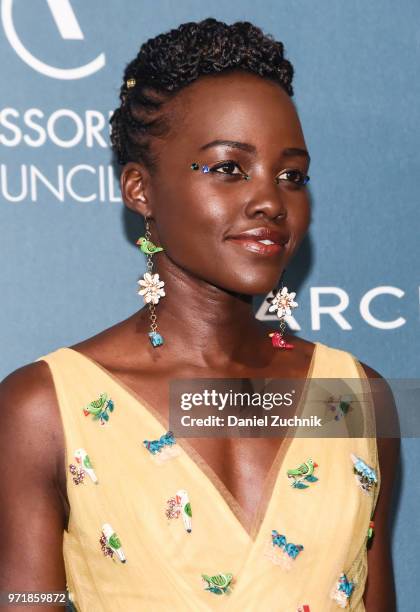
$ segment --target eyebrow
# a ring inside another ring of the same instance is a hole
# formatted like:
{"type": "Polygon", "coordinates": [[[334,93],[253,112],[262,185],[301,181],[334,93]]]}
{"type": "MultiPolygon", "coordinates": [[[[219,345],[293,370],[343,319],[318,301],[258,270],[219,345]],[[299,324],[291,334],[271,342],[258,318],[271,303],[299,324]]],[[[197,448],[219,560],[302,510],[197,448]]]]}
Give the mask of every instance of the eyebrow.
{"type": "MultiPolygon", "coordinates": [[[[218,146],[223,146],[231,148],[235,148],[251,153],[255,154],[257,150],[255,146],[251,144],[243,142],[217,139],[210,142],[200,147],[200,151],[209,149],[210,148],[218,146]]],[[[302,157],[306,158],[309,162],[311,158],[307,150],[299,148],[290,147],[282,150],[282,156],[289,157],[302,157]]]]}

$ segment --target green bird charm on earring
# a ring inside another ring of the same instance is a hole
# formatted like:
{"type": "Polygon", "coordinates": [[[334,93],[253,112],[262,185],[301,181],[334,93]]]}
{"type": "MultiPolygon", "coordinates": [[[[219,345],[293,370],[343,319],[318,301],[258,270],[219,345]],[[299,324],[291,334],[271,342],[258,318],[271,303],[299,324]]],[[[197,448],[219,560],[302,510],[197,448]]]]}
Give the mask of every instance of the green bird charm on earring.
{"type": "Polygon", "coordinates": [[[157,316],[155,310],[155,305],[159,302],[160,298],[165,296],[164,285],[164,281],[160,281],[159,274],[153,272],[153,265],[152,256],[155,254],[164,250],[163,248],[155,245],[150,239],[151,237],[150,226],[147,218],[145,218],[145,225],[146,229],[145,236],[140,237],[136,243],[142,252],[146,255],[147,261],[147,271],[144,273],[143,278],[138,281],[140,287],[138,294],[142,296],[149,309],[151,326],[151,330],[148,334],[151,344],[155,348],[163,344],[164,340],[162,336],[157,330],[157,316]]]}
{"type": "Polygon", "coordinates": [[[165,250],[161,247],[157,247],[159,246],[154,245],[154,243],[142,236],[137,240],[136,244],[140,247],[141,251],[147,255],[149,254],[152,255],[159,252],[165,250]]]}

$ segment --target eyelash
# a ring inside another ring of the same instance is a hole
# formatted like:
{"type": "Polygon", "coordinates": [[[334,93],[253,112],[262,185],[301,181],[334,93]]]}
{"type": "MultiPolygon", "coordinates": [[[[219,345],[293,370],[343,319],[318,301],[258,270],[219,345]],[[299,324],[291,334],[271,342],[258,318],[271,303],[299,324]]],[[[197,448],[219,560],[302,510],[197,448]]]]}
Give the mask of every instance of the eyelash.
{"type": "Polygon", "coordinates": [[[283,174],[293,174],[298,175],[298,180],[291,180],[292,184],[302,187],[306,185],[309,181],[310,177],[299,170],[295,169],[285,169],[280,175],[275,178],[276,183],[279,184],[283,179],[278,178],[283,174]]]}
{"type": "MultiPolygon", "coordinates": [[[[232,160],[226,160],[228,161],[221,162],[210,168],[209,171],[218,174],[223,174],[229,176],[241,176],[244,178],[248,176],[240,167],[238,163],[232,160]],[[219,169],[228,167],[232,170],[236,167],[241,171],[237,173],[229,172],[218,172],[219,169]]],[[[290,183],[299,187],[302,187],[306,185],[310,179],[310,177],[299,170],[295,169],[286,169],[279,174],[275,179],[276,183],[279,184],[284,180],[279,177],[284,174],[288,175],[293,174],[298,176],[298,180],[290,180],[286,179],[286,182],[290,182],[290,183]]]]}
{"type": "Polygon", "coordinates": [[[240,167],[237,163],[231,160],[226,160],[228,161],[221,162],[210,168],[210,172],[211,172],[233,176],[238,176],[240,175],[244,177],[246,174],[240,167]],[[219,169],[228,167],[228,166],[232,169],[234,168],[232,167],[237,167],[240,171],[239,173],[219,172],[218,171],[219,169]]]}

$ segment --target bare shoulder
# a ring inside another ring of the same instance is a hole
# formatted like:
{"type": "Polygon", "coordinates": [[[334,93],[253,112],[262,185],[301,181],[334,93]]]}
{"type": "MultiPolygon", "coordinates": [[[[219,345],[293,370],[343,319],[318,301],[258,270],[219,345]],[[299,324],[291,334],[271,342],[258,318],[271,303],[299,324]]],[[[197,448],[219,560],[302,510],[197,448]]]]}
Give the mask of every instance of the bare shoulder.
{"type": "MultiPolygon", "coordinates": [[[[13,438],[15,445],[19,445],[23,452],[25,448],[34,454],[42,453],[44,456],[48,453],[50,469],[54,469],[54,476],[58,475],[56,471],[63,449],[63,439],[60,419],[54,385],[48,364],[44,360],[23,366],[10,374],[0,383],[0,430],[13,438]],[[38,453],[34,453],[34,444],[39,445],[38,453]],[[24,445],[25,440],[28,444],[24,445]]],[[[49,467],[45,466],[46,472],[49,467]]]]}
{"type": "Polygon", "coordinates": [[[54,386],[52,378],[48,364],[44,361],[39,361],[24,366],[16,370],[7,376],[0,384],[0,401],[3,417],[13,414],[18,418],[28,417],[32,419],[37,419],[46,416],[56,404],[56,398],[54,386]]]}

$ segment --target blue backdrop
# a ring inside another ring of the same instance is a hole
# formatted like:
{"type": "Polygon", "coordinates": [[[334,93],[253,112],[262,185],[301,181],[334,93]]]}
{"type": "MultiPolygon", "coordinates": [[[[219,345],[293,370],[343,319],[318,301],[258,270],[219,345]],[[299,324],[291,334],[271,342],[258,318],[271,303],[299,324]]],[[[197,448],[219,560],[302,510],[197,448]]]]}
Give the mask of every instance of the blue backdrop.
{"type": "MultiPolygon", "coordinates": [[[[420,4],[415,0],[381,0],[342,2],[336,0],[258,1],[227,2],[136,0],[1,0],[0,206],[1,244],[0,376],[60,346],[73,344],[132,314],[140,305],[136,282],[144,270],[144,262],[134,244],[141,230],[141,222],[122,207],[111,165],[108,123],[109,114],[116,106],[123,68],[144,40],[183,22],[212,16],[227,21],[250,20],[282,41],[295,68],[295,98],[311,157],[311,186],[313,221],[309,235],[286,275],[287,286],[296,291],[299,306],[290,325],[306,338],[348,350],[385,376],[395,378],[419,377],[419,228],[417,179],[419,164],[418,128],[420,117],[419,38],[420,4]]],[[[419,440],[403,440],[392,536],[399,610],[411,610],[417,598],[418,555],[415,540],[420,536],[420,484],[410,467],[420,462],[419,440]]],[[[264,318],[267,311],[256,302],[257,317],[264,318]]]]}

